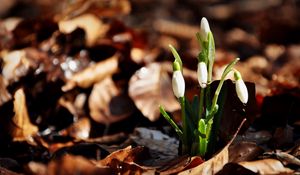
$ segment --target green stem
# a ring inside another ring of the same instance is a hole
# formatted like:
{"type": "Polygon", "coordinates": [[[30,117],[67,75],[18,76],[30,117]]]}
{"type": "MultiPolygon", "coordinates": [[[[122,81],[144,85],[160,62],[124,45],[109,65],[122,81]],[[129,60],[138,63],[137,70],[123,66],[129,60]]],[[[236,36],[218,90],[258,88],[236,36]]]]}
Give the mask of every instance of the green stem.
{"type": "Polygon", "coordinates": [[[204,108],[204,100],[205,92],[205,88],[201,88],[200,92],[199,107],[199,121],[202,117],[202,115],[204,108]]]}
{"type": "Polygon", "coordinates": [[[209,112],[212,112],[216,106],[220,92],[226,77],[231,70],[232,72],[232,67],[236,64],[239,59],[240,58],[236,58],[236,59],[229,64],[228,64],[223,73],[221,77],[221,79],[217,88],[214,95],[212,102],[211,109],[210,109],[211,111],[209,112]]]}
{"type": "Polygon", "coordinates": [[[204,119],[200,119],[198,125],[198,130],[200,134],[199,135],[199,154],[200,156],[204,156],[206,153],[207,149],[207,145],[208,141],[206,135],[207,129],[206,124],[204,119]]]}
{"type": "Polygon", "coordinates": [[[180,97],[179,99],[181,107],[182,116],[182,120],[183,136],[182,151],[183,155],[184,154],[188,153],[188,134],[187,130],[188,132],[187,119],[185,113],[185,99],[184,97],[180,97]]]}

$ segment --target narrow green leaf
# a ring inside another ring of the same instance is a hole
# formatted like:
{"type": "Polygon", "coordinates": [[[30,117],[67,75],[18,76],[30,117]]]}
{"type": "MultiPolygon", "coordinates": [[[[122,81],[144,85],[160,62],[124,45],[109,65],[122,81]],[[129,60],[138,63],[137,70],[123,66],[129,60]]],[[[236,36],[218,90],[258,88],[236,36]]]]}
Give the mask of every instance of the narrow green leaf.
{"type": "Polygon", "coordinates": [[[181,130],[177,125],[166,112],[162,106],[159,106],[160,112],[163,116],[170,124],[175,130],[175,131],[178,135],[181,140],[183,139],[182,136],[183,138],[183,134],[181,130]]]}
{"type": "Polygon", "coordinates": [[[208,62],[208,82],[211,82],[212,80],[212,72],[215,56],[215,45],[213,36],[212,32],[209,32],[208,35],[208,48],[207,50],[208,54],[207,52],[208,62]]]}
{"type": "Polygon", "coordinates": [[[201,134],[205,134],[206,136],[206,127],[205,120],[204,119],[200,119],[199,121],[198,130],[201,134]]]}
{"type": "Polygon", "coordinates": [[[169,47],[175,59],[174,63],[175,62],[178,62],[180,65],[181,69],[181,71],[183,67],[181,66],[183,66],[182,61],[178,53],[175,48],[171,45],[169,45],[169,47]]]}

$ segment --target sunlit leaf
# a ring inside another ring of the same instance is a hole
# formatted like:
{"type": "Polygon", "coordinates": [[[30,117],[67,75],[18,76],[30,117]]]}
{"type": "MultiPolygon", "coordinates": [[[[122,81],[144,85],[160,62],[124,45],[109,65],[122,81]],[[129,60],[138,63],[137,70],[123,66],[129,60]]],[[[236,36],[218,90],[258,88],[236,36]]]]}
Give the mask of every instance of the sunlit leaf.
{"type": "Polygon", "coordinates": [[[108,30],[109,28],[109,26],[105,24],[98,18],[94,15],[90,14],[84,14],[84,15],[68,20],[63,20],[58,23],[59,27],[59,30],[64,33],[70,33],[76,29],[77,28],[83,28],[85,31],[86,35],[86,39],[87,45],[92,45],[96,42],[98,38],[103,38],[108,30]]]}
{"type": "Polygon", "coordinates": [[[262,159],[264,160],[260,160],[249,162],[240,162],[239,164],[248,169],[256,173],[263,174],[261,175],[274,174],[293,174],[294,171],[288,168],[284,167],[282,163],[279,161],[275,159],[262,159]]]}
{"type": "Polygon", "coordinates": [[[90,115],[94,121],[104,124],[108,124],[116,122],[126,118],[127,117],[133,112],[134,108],[134,106],[132,102],[128,97],[121,93],[114,83],[111,78],[105,78],[105,79],[95,84],[88,100],[88,103],[90,111],[90,115]]]}
{"type": "Polygon", "coordinates": [[[25,140],[34,135],[37,134],[38,130],[38,127],[32,124],[29,117],[27,109],[25,95],[23,89],[19,89],[15,92],[14,97],[14,110],[15,114],[12,120],[13,122],[13,124],[11,128],[11,133],[15,141],[16,140],[25,140]]]}
{"type": "Polygon", "coordinates": [[[170,63],[161,64],[159,63],[152,63],[147,66],[143,67],[136,72],[131,78],[129,82],[129,95],[133,100],[138,109],[142,112],[144,116],[146,116],[149,120],[154,121],[158,119],[160,115],[159,110],[159,105],[164,106],[165,110],[171,112],[172,112],[180,108],[179,104],[175,98],[173,94],[171,82],[170,78],[165,67],[165,65],[170,63]]]}
{"type": "Polygon", "coordinates": [[[67,91],[72,89],[76,86],[83,87],[81,88],[86,88],[91,86],[95,83],[100,81],[104,79],[105,77],[110,76],[117,71],[118,67],[118,57],[119,56],[115,55],[110,58],[103,61],[101,61],[95,64],[88,67],[82,71],[79,72],[73,75],[62,88],[63,91],[67,91]]]}

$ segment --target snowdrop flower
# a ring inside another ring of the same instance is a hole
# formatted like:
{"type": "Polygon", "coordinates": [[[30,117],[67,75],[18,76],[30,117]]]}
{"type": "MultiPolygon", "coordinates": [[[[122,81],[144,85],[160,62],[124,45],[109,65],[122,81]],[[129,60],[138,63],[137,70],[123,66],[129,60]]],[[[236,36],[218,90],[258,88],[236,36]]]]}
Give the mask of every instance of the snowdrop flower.
{"type": "Polygon", "coordinates": [[[200,29],[200,36],[202,40],[203,41],[207,41],[208,39],[208,34],[210,31],[211,33],[209,24],[206,18],[204,16],[201,20],[200,29]]]}
{"type": "Polygon", "coordinates": [[[242,103],[246,104],[248,101],[248,93],[247,88],[243,80],[242,79],[241,74],[237,71],[235,69],[234,73],[234,77],[236,81],[235,84],[236,92],[238,97],[242,103]]]}
{"type": "Polygon", "coordinates": [[[206,62],[199,62],[198,65],[197,71],[198,81],[201,87],[204,88],[206,87],[207,83],[208,76],[207,73],[208,75],[207,71],[207,67],[205,63],[206,62]]]}
{"type": "Polygon", "coordinates": [[[177,98],[183,97],[184,96],[185,88],[185,82],[181,71],[180,66],[178,62],[174,62],[173,65],[173,71],[172,82],[172,86],[174,94],[177,98]]]}

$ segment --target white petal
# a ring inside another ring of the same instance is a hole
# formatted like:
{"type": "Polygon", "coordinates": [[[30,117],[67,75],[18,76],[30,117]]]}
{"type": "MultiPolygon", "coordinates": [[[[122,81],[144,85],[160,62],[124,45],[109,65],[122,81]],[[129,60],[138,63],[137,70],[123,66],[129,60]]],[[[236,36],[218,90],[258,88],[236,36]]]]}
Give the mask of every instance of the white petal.
{"type": "Polygon", "coordinates": [[[199,85],[203,88],[205,88],[207,84],[207,67],[205,63],[204,62],[200,62],[199,64],[198,62],[198,66],[197,73],[199,85]]]}
{"type": "Polygon", "coordinates": [[[201,20],[200,29],[200,36],[203,41],[207,41],[207,37],[209,32],[210,32],[210,27],[208,22],[206,18],[204,16],[201,20]]]}
{"type": "Polygon", "coordinates": [[[180,70],[176,71],[174,71],[173,74],[172,81],[172,85],[173,91],[176,97],[179,98],[184,96],[185,88],[185,84],[183,76],[180,70]]]}
{"type": "Polygon", "coordinates": [[[236,88],[236,92],[238,97],[242,103],[246,104],[248,101],[248,93],[247,88],[243,80],[242,79],[238,79],[235,84],[236,88]]]}

